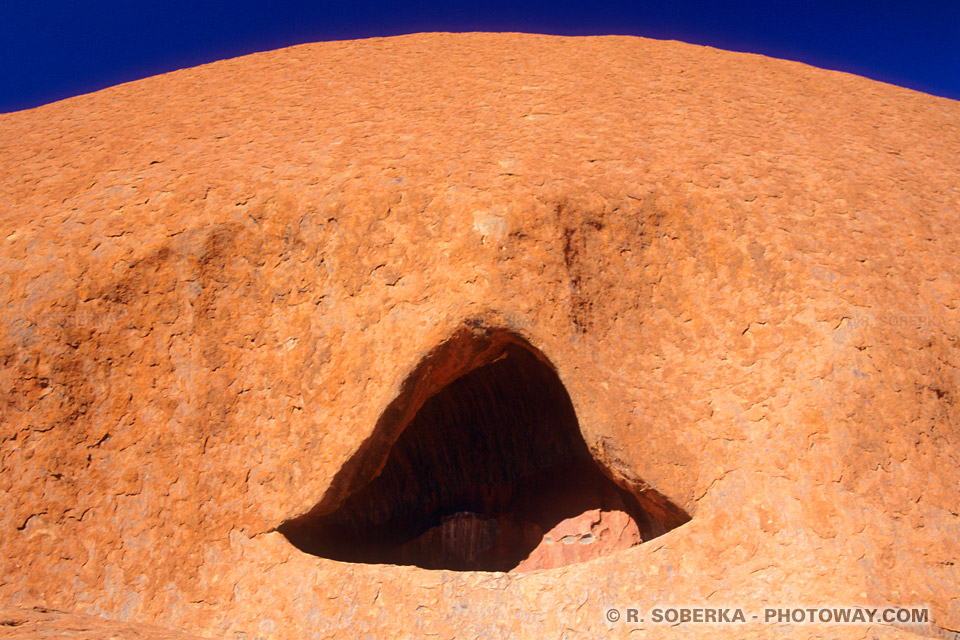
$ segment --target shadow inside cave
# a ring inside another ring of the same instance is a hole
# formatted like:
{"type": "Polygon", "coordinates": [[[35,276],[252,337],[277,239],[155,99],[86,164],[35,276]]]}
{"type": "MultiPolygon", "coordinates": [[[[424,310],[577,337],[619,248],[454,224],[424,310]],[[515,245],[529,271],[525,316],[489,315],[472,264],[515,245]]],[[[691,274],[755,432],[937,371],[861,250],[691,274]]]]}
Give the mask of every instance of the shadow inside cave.
{"type": "Polygon", "coordinates": [[[335,478],[327,497],[309,513],[283,523],[278,529],[298,549],[314,555],[347,562],[413,565],[430,569],[504,571],[549,568],[595,557],[649,540],[689,520],[689,515],[650,488],[635,493],[615,484],[591,455],[582,437],[572,402],[556,372],[536,349],[511,332],[464,329],[419,365],[375,428],[373,434],[335,478]]]}

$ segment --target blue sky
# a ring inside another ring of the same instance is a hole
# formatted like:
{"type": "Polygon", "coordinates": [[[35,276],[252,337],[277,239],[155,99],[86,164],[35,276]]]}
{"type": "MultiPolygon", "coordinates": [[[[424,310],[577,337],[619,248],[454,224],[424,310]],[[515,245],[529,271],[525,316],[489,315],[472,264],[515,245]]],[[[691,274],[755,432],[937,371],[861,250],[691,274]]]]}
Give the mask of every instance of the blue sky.
{"type": "Polygon", "coordinates": [[[394,35],[425,31],[513,31],[570,35],[624,34],[676,40],[797,60],[825,68],[838,69],[960,101],[960,1],[891,1],[749,0],[741,2],[619,2],[602,0],[537,3],[524,0],[475,2],[345,0],[336,3],[305,0],[83,0],[0,0],[0,112],[19,110],[136,79],[220,59],[307,42],[394,35]]]}

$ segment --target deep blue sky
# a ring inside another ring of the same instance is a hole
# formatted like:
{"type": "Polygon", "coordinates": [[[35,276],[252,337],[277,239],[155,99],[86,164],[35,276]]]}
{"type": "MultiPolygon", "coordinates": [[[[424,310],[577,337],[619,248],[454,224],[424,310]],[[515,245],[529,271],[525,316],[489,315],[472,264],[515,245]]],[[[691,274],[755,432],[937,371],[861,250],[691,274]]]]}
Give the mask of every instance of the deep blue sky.
{"type": "Polygon", "coordinates": [[[960,0],[891,1],[751,0],[740,2],[645,1],[625,2],[595,0],[536,3],[525,0],[478,0],[474,2],[342,0],[338,2],[293,0],[0,0],[0,113],[27,108],[131,80],[216,60],[305,42],[383,36],[425,31],[514,31],[571,35],[623,34],[684,41],[802,61],[821,67],[843,70],[960,101],[960,0]]]}

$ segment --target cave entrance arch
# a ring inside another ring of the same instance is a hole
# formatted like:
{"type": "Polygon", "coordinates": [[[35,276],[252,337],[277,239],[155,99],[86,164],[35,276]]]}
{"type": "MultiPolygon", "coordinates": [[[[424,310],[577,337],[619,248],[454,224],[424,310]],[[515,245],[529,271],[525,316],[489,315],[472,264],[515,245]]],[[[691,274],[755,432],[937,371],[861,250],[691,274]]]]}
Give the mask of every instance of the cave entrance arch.
{"type": "Polygon", "coordinates": [[[639,544],[690,520],[687,514],[650,488],[634,492],[616,484],[593,458],[582,437],[573,404],[555,370],[543,354],[514,332],[468,325],[430,353],[408,377],[367,440],[336,476],[323,500],[307,514],[287,521],[277,529],[301,551],[340,561],[413,565],[431,569],[518,571],[561,566],[639,544]]]}

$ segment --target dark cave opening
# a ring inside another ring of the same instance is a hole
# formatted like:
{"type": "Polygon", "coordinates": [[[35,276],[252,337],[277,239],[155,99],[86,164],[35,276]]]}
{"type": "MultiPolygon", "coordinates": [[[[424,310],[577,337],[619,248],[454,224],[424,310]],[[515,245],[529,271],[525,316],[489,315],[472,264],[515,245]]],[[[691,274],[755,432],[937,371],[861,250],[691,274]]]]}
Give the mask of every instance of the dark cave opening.
{"type": "Polygon", "coordinates": [[[433,569],[503,571],[548,568],[591,558],[647,541],[690,519],[688,515],[651,489],[636,493],[616,485],[593,459],[582,437],[573,405],[560,379],[541,354],[513,335],[467,331],[436,351],[413,375],[404,394],[385,414],[366,447],[361,448],[333,484],[342,489],[335,505],[322,503],[307,514],[287,521],[277,529],[301,551],[339,561],[409,565],[433,569]]]}

